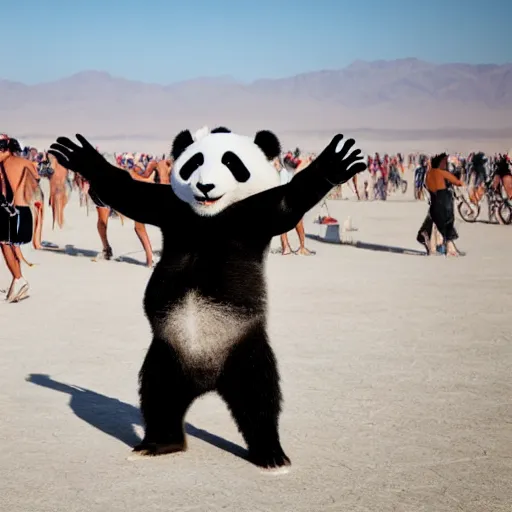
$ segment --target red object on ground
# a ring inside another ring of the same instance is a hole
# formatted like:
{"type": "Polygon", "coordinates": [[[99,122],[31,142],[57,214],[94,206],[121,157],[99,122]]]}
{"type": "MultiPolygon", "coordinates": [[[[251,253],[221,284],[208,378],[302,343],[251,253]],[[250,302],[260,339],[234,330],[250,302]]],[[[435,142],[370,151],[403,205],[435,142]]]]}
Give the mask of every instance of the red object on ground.
{"type": "Polygon", "coordinates": [[[319,223],[322,224],[327,225],[338,224],[338,221],[335,219],[329,216],[321,216],[323,217],[319,217],[319,223]]]}

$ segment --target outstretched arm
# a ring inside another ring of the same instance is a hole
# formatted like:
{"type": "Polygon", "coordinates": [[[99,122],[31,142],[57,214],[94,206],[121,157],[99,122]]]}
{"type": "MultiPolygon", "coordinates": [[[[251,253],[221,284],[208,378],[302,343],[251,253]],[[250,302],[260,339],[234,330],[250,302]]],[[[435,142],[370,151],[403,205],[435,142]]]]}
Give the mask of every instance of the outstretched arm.
{"type": "Polygon", "coordinates": [[[250,198],[256,207],[254,211],[257,223],[266,233],[275,236],[292,230],[309,210],[321,201],[335,186],[347,182],[358,173],[364,171],[367,167],[359,150],[350,151],[355,142],[353,139],[349,139],[342,145],[343,134],[334,137],[332,141],[312,163],[302,171],[296,174],[288,184],[267,191],[250,198]]]}
{"type": "Polygon", "coordinates": [[[84,177],[102,200],[111,207],[123,215],[137,222],[159,226],[167,219],[179,205],[179,201],[173,192],[170,186],[137,181],[132,178],[129,173],[108,163],[104,157],[82,136],[77,133],[76,137],[83,147],[80,147],[66,137],[59,137],[49,151],[64,167],[78,173],[84,177]]]}
{"type": "Polygon", "coordinates": [[[448,171],[443,170],[439,170],[439,171],[443,178],[450,182],[451,183],[456,186],[463,186],[463,182],[451,173],[448,171]]]}
{"type": "Polygon", "coordinates": [[[151,161],[144,172],[140,174],[140,177],[144,178],[148,178],[156,171],[157,163],[156,161],[151,161]]]}

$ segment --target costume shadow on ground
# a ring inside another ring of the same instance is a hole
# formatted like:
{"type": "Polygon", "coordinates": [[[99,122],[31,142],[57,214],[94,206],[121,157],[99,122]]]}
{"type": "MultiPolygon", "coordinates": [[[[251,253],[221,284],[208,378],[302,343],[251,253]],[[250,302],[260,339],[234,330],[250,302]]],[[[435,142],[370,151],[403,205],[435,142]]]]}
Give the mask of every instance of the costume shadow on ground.
{"type": "MultiPolygon", "coordinates": [[[[69,406],[75,415],[85,422],[108,435],[112,436],[132,448],[139,443],[140,439],[133,428],[138,425],[143,426],[141,414],[138,408],[130,404],[125,403],[115,398],[109,397],[85,388],[56,381],[46,374],[31,374],[26,377],[26,381],[56,391],[70,395],[69,406]]],[[[200,429],[189,423],[185,423],[185,429],[187,434],[243,459],[247,461],[247,450],[234,443],[207,431],[200,429]]]]}
{"type": "Polygon", "coordinates": [[[425,256],[427,255],[425,251],[420,251],[413,249],[385,245],[375,244],[358,241],[330,241],[316,235],[310,234],[306,234],[306,238],[317,241],[318,242],[351,247],[361,249],[383,252],[416,256],[425,256]]]}
{"type": "MultiPolygon", "coordinates": [[[[78,248],[71,244],[68,244],[63,247],[47,242],[43,242],[43,246],[41,250],[47,252],[69,256],[90,258],[93,259],[99,256],[101,252],[87,249],[78,248]]],[[[140,260],[127,256],[134,253],[128,253],[112,258],[111,261],[123,263],[127,263],[140,266],[146,266],[146,263],[140,260]]],[[[152,253],[156,256],[160,255],[160,251],[155,251],[152,253]]]]}

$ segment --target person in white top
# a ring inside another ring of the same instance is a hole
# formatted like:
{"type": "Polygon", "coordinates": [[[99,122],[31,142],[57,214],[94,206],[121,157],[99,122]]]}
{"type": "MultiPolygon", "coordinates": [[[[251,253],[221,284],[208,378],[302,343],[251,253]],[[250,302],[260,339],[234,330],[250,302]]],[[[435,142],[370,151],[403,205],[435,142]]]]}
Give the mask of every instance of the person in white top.
{"type": "Polygon", "coordinates": [[[293,176],[293,171],[288,169],[281,163],[279,159],[276,159],[276,168],[278,171],[280,175],[280,185],[284,185],[290,182],[293,176]]]}
{"type": "MultiPolygon", "coordinates": [[[[298,254],[299,255],[314,255],[316,252],[308,250],[305,246],[305,232],[302,218],[295,228],[299,239],[299,247],[296,252],[292,250],[286,233],[280,236],[282,249],[282,255],[298,254]]],[[[285,185],[289,183],[293,177],[294,173],[293,171],[286,168],[278,157],[273,161],[275,169],[279,172],[281,185],[285,185]]]]}

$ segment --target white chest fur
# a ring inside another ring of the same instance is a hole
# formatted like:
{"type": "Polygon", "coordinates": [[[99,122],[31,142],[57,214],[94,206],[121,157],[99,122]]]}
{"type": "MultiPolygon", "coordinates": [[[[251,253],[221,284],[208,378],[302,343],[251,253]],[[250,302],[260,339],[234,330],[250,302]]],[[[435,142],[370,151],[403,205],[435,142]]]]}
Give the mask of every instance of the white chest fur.
{"type": "Polygon", "coordinates": [[[258,318],[248,314],[238,312],[229,305],[215,303],[195,292],[189,292],[184,299],[170,310],[167,317],[161,324],[161,336],[170,343],[185,363],[206,368],[215,368],[223,364],[229,350],[242,337],[258,318]]]}

